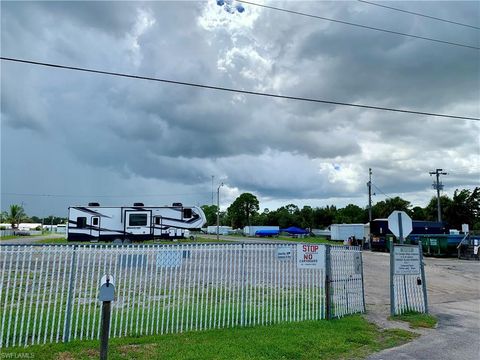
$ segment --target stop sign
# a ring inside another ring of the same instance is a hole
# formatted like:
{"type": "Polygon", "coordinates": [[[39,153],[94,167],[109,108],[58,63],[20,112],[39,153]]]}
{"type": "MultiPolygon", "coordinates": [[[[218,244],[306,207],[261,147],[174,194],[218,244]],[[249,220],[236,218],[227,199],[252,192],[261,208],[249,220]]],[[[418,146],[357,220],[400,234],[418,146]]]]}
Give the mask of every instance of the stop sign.
{"type": "Polygon", "coordinates": [[[388,226],[390,230],[397,238],[404,238],[408,236],[413,230],[412,223],[412,219],[403,211],[393,211],[388,218],[388,226]]]}

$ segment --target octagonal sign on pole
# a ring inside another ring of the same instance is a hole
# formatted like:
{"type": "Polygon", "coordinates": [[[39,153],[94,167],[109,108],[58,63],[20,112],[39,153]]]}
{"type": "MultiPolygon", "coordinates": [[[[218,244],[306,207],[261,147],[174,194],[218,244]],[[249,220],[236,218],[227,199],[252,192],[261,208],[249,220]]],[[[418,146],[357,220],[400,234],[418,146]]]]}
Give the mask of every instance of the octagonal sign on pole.
{"type": "Polygon", "coordinates": [[[403,244],[405,238],[412,232],[413,228],[412,223],[412,219],[403,211],[393,211],[388,218],[388,226],[390,230],[400,241],[401,244],[403,244]]]}

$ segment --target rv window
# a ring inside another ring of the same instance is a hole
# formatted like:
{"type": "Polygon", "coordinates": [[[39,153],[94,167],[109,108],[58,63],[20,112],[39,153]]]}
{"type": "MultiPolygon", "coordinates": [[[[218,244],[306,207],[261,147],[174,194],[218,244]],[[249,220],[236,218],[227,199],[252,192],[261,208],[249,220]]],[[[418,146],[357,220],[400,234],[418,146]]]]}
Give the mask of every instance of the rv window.
{"type": "Polygon", "coordinates": [[[160,225],[161,223],[161,218],[162,217],[159,216],[155,217],[155,223],[156,225],[160,225]]]}
{"type": "Polygon", "coordinates": [[[183,216],[185,219],[193,217],[192,216],[192,209],[190,208],[184,208],[183,211],[183,216]]]}
{"type": "Polygon", "coordinates": [[[87,218],[85,217],[77,217],[77,228],[85,228],[86,226],[86,222],[87,218]]]}
{"type": "Polygon", "coordinates": [[[147,224],[147,214],[130,214],[129,217],[129,225],[132,226],[146,226],[147,224]]]}
{"type": "Polygon", "coordinates": [[[99,222],[99,218],[98,217],[94,217],[92,221],[92,225],[97,226],[98,226],[99,222]]]}

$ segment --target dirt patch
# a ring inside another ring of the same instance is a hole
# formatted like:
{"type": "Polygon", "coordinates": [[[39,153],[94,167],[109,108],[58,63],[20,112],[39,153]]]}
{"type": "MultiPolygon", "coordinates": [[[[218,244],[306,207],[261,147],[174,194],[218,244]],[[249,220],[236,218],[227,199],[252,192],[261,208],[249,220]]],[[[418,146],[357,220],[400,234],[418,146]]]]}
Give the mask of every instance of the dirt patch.
{"type": "Polygon", "coordinates": [[[69,352],[62,352],[57,354],[57,359],[60,360],[74,360],[74,359],[73,355],[69,352]]]}
{"type": "Polygon", "coordinates": [[[121,354],[125,356],[134,354],[143,353],[153,353],[157,345],[153,344],[133,344],[131,345],[124,345],[119,347],[118,349],[121,354]]]}
{"type": "Polygon", "coordinates": [[[98,358],[99,356],[99,350],[93,349],[89,349],[85,351],[88,356],[88,357],[93,358],[98,358]]]}

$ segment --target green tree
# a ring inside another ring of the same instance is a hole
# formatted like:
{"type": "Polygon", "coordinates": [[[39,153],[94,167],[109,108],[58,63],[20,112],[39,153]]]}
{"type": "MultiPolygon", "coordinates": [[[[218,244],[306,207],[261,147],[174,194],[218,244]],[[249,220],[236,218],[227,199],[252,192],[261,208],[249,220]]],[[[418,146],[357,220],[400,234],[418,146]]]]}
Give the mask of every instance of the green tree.
{"type": "Polygon", "coordinates": [[[6,215],[6,219],[5,220],[9,223],[10,223],[13,229],[17,228],[19,223],[20,223],[27,217],[22,206],[21,205],[17,205],[13,204],[15,205],[10,205],[9,211],[6,215]]]}
{"type": "Polygon", "coordinates": [[[35,223],[41,223],[42,221],[42,219],[36,216],[32,216],[31,219],[32,222],[35,223]]]}
{"type": "Polygon", "coordinates": [[[410,209],[411,205],[409,201],[403,199],[398,196],[394,198],[389,198],[384,201],[381,201],[372,206],[372,210],[373,218],[387,218],[392,212],[396,210],[403,211],[410,215],[411,213],[410,209]]]}
{"type": "Polygon", "coordinates": [[[204,205],[200,208],[204,211],[207,221],[207,226],[211,226],[216,225],[217,210],[217,206],[215,205],[204,205]]]}
{"type": "Polygon", "coordinates": [[[253,194],[249,193],[243,193],[228,207],[227,212],[230,218],[231,222],[233,228],[241,228],[247,225],[250,225],[252,217],[258,213],[259,207],[259,202],[257,198],[253,194]]]}
{"type": "Polygon", "coordinates": [[[466,189],[461,190],[457,189],[455,191],[452,199],[449,205],[445,210],[445,220],[452,228],[461,229],[461,225],[465,223],[470,225],[471,229],[475,228],[476,223],[480,221],[480,187],[476,187],[473,191],[466,189]]]}
{"type": "MultiPolygon", "coordinates": [[[[426,220],[433,221],[437,221],[438,217],[437,204],[437,199],[436,197],[432,197],[430,201],[424,210],[425,210],[426,220]]],[[[448,222],[446,215],[448,209],[452,203],[452,200],[446,195],[441,195],[440,197],[441,211],[442,220],[448,222]]]]}
{"type": "Polygon", "coordinates": [[[305,229],[309,227],[310,231],[315,227],[314,216],[314,211],[312,207],[310,206],[304,206],[300,211],[301,222],[300,227],[305,229]]]}
{"type": "Polygon", "coordinates": [[[281,228],[287,228],[291,226],[292,226],[293,220],[293,215],[286,206],[282,206],[275,211],[276,215],[277,225],[281,228]]]}
{"type": "Polygon", "coordinates": [[[426,218],[425,210],[421,207],[420,206],[416,206],[412,209],[411,214],[412,220],[425,220],[426,218]]]}
{"type": "Polygon", "coordinates": [[[2,223],[7,222],[8,214],[6,211],[2,211],[1,213],[0,211],[0,223],[2,223]]]}
{"type": "Polygon", "coordinates": [[[331,225],[334,221],[336,214],[338,210],[337,209],[334,205],[327,205],[326,207],[318,208],[315,209],[314,214],[314,219],[315,227],[325,228],[331,225]]]}
{"type": "Polygon", "coordinates": [[[344,208],[338,210],[335,216],[335,223],[364,223],[365,219],[364,220],[365,212],[362,208],[358,206],[353,204],[349,204],[344,208]]]}

